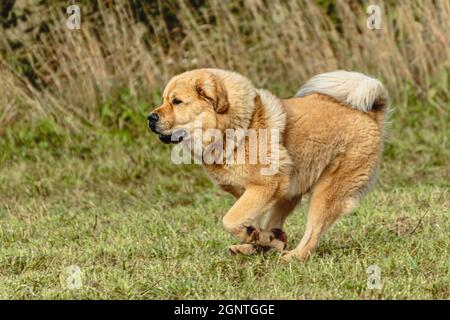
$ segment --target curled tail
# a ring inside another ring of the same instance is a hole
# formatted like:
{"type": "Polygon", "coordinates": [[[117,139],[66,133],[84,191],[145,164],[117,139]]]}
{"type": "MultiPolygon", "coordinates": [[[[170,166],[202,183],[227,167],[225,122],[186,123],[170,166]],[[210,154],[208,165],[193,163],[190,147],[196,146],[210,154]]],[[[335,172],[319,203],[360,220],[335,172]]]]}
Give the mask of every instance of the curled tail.
{"type": "Polygon", "coordinates": [[[340,70],[331,72],[319,74],[308,80],[304,86],[297,92],[296,96],[300,97],[315,93],[323,94],[330,96],[351,107],[360,111],[370,113],[374,112],[374,117],[381,127],[384,127],[385,115],[389,107],[390,102],[388,92],[380,81],[358,72],[351,72],[340,70]]]}

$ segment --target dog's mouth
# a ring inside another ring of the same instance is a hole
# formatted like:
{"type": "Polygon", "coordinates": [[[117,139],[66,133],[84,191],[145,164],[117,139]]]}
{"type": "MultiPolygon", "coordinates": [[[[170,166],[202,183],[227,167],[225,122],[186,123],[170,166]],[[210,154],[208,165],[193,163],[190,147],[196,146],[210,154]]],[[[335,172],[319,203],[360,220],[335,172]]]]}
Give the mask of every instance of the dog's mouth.
{"type": "Polygon", "coordinates": [[[154,130],[151,131],[153,131],[158,134],[159,134],[159,140],[165,144],[177,144],[181,142],[186,138],[188,134],[186,133],[188,132],[183,129],[179,129],[181,130],[177,130],[169,134],[165,134],[159,133],[154,130]]]}
{"type": "Polygon", "coordinates": [[[188,132],[184,129],[178,129],[168,134],[161,133],[156,127],[156,126],[151,123],[148,124],[150,125],[148,125],[152,132],[153,132],[159,135],[159,137],[160,141],[166,144],[177,144],[181,142],[188,136],[188,132]]]}
{"type": "Polygon", "coordinates": [[[160,141],[161,141],[166,144],[177,144],[183,141],[187,136],[187,131],[183,129],[180,129],[175,131],[170,134],[160,134],[159,137],[160,141]]]}

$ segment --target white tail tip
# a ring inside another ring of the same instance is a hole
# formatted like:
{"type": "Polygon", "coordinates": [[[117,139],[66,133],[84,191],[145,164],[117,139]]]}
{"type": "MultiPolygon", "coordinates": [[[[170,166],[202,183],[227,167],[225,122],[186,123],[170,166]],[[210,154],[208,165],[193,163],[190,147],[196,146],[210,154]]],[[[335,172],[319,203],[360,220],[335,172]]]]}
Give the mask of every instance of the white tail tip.
{"type": "Polygon", "coordinates": [[[364,112],[369,112],[372,108],[374,104],[378,99],[383,99],[386,103],[388,100],[388,94],[381,82],[362,73],[339,70],[331,72],[319,74],[308,80],[304,86],[297,92],[296,96],[301,97],[314,93],[318,93],[330,96],[354,108],[364,112]]]}

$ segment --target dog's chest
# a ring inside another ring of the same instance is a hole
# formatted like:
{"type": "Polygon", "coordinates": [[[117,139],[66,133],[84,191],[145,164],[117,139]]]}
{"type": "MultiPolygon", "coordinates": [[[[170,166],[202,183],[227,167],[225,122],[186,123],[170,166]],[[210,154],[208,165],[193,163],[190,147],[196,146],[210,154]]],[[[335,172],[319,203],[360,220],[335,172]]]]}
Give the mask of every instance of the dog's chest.
{"type": "Polygon", "coordinates": [[[240,166],[213,165],[204,166],[205,171],[210,178],[212,180],[216,183],[220,185],[227,185],[241,187],[245,187],[245,174],[244,169],[240,166]]]}

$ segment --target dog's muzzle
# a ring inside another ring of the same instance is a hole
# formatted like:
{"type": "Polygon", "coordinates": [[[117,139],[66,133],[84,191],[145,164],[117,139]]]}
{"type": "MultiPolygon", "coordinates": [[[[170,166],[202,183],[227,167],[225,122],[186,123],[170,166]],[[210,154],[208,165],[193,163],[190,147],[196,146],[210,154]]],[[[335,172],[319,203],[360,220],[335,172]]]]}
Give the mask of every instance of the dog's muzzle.
{"type": "Polygon", "coordinates": [[[159,115],[156,113],[150,113],[147,118],[150,123],[156,123],[159,119],[159,115]]]}
{"type": "Polygon", "coordinates": [[[182,142],[185,137],[187,137],[187,133],[186,130],[182,129],[175,130],[175,131],[169,134],[164,134],[159,131],[158,128],[157,124],[159,120],[159,115],[155,113],[151,113],[147,118],[148,122],[148,126],[152,132],[158,134],[161,141],[166,144],[176,144],[182,142]]]}
{"type": "Polygon", "coordinates": [[[159,115],[155,113],[150,113],[147,118],[148,122],[148,126],[150,129],[152,131],[157,134],[159,134],[158,130],[157,129],[157,123],[159,120],[159,115]]]}

